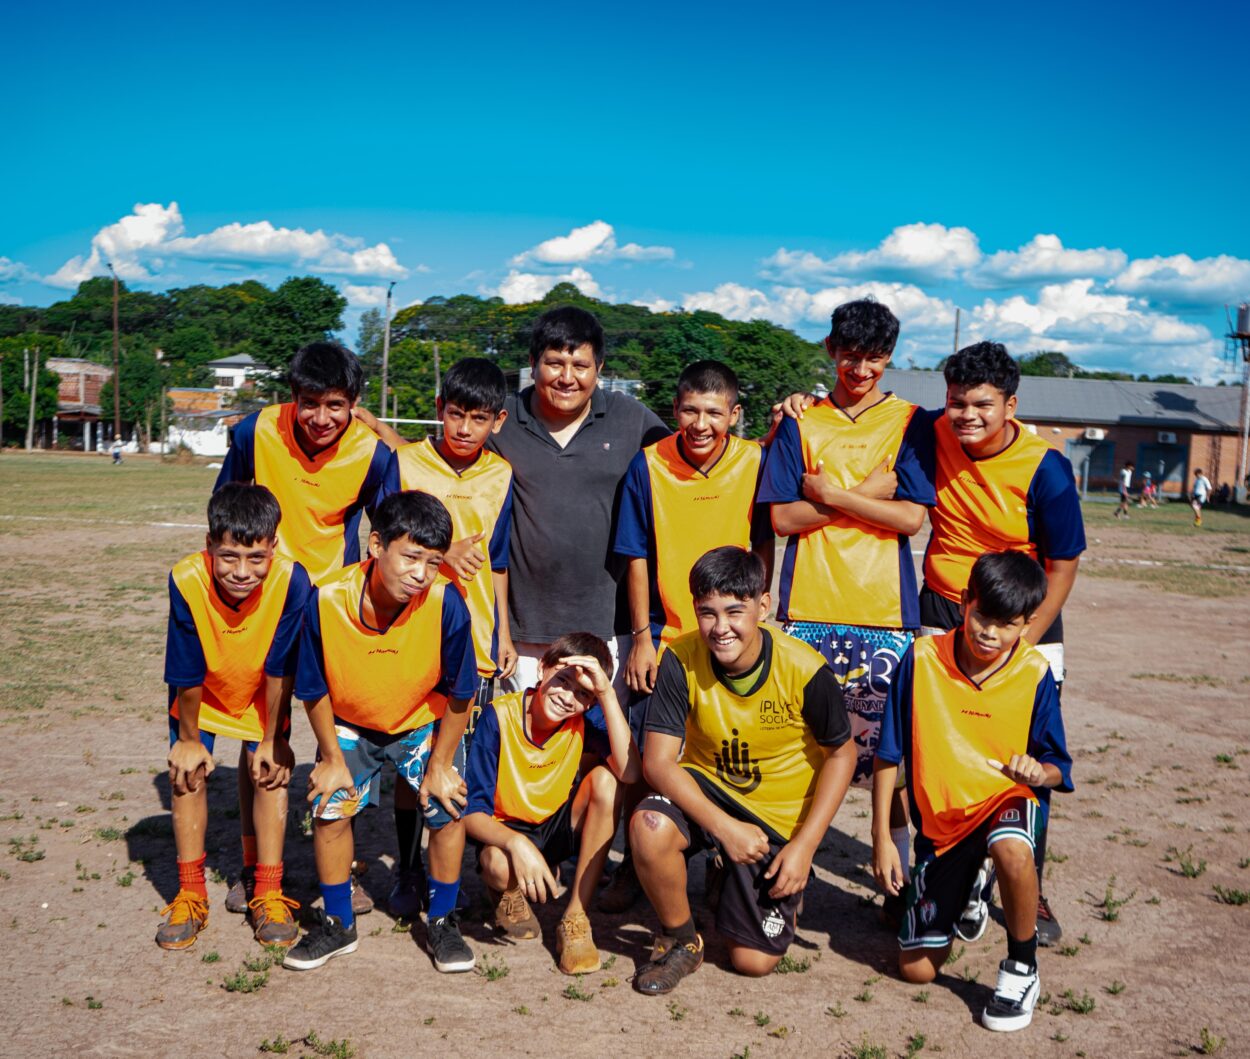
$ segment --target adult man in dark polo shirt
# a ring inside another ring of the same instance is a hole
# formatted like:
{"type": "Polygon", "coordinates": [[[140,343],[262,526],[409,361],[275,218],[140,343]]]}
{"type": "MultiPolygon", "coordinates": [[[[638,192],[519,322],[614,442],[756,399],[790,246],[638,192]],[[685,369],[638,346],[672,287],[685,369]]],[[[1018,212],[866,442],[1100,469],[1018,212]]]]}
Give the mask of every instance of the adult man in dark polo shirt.
{"type": "Polygon", "coordinates": [[[630,644],[627,609],[617,605],[622,571],[612,552],[612,535],[621,482],[636,451],[670,433],[660,418],[632,397],[597,388],[605,351],[602,327],[592,313],[567,305],[547,312],[535,321],[529,350],[533,385],[506,399],[507,419],[487,445],[508,460],[513,470],[513,519],[509,568],[509,601],[512,635],[519,657],[515,680],[523,688],[537,684],[537,661],[555,638],[570,631],[589,631],[605,639],[613,652],[613,679],[622,701],[628,701],[622,673],[630,644]]]}

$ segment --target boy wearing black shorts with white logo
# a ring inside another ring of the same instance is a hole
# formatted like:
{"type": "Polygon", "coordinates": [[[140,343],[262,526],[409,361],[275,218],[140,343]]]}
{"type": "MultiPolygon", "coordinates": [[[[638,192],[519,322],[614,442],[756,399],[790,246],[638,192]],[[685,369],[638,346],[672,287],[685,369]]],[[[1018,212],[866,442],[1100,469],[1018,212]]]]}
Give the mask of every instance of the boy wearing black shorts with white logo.
{"type": "Polygon", "coordinates": [[[646,779],[657,794],[644,798],[631,818],[631,842],[639,879],[661,922],[651,959],[634,977],[635,989],[650,996],[667,993],[703,963],[703,940],[696,932],[686,892],[686,859],[705,848],[717,852],[722,878],[715,925],[728,941],[732,966],[743,975],[762,976],[772,972],[794,938],[796,915],[816,851],[850,784],[857,758],[840,686],[823,658],[807,644],[761,624],[770,607],[764,563],[756,554],[728,545],[706,553],[689,574],[698,630],[675,639],[661,661],[647,720],[643,767],[646,779]]]}

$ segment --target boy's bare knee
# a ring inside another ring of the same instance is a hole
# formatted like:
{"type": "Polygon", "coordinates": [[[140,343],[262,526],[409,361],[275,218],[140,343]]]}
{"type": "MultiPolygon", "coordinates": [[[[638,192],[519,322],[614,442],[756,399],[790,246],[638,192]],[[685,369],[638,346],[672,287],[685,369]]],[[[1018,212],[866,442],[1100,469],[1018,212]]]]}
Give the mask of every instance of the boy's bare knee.
{"type": "Polygon", "coordinates": [[[747,977],[762,977],[770,975],[780,961],[781,957],[743,946],[730,946],[730,956],[732,965],[737,972],[747,977]]]}
{"type": "Polygon", "coordinates": [[[936,978],[939,966],[943,963],[949,951],[949,946],[933,955],[927,950],[918,952],[912,951],[899,951],[899,973],[904,980],[913,984],[928,984],[936,978]]]}
{"type": "Polygon", "coordinates": [[[614,807],[619,786],[617,779],[607,767],[597,766],[588,775],[587,780],[591,785],[590,796],[593,803],[599,808],[610,810],[614,807]]]}
{"type": "Polygon", "coordinates": [[[1024,839],[1006,838],[994,843],[990,851],[998,875],[1009,880],[1022,877],[1027,874],[1035,874],[1036,868],[1033,848],[1024,839]]]}
{"type": "Polygon", "coordinates": [[[487,846],[482,849],[479,860],[481,867],[483,880],[489,885],[496,889],[505,888],[510,875],[510,864],[506,853],[497,846],[487,846]]]}
{"type": "Polygon", "coordinates": [[[630,822],[630,843],[635,859],[644,861],[655,856],[661,856],[670,850],[677,829],[670,819],[663,814],[654,810],[643,809],[634,812],[630,822]]]}

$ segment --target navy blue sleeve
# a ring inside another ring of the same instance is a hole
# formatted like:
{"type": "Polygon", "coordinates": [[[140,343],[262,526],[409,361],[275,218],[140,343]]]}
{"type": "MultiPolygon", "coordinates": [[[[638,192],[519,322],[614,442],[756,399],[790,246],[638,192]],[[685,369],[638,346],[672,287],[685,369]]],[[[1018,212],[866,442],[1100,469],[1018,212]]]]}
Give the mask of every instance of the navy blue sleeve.
{"type": "Polygon", "coordinates": [[[499,513],[490,539],[488,552],[491,571],[503,571],[508,570],[513,501],[513,483],[510,478],[507,492],[499,513]]]}
{"type": "Polygon", "coordinates": [[[477,664],[471,633],[471,620],[466,604],[455,586],[448,584],[443,594],[441,650],[441,677],[438,687],[446,694],[455,699],[472,699],[476,693],[478,686],[477,664]]]}
{"type": "Polygon", "coordinates": [[[899,764],[904,758],[906,746],[905,741],[910,731],[910,708],[914,678],[914,650],[909,646],[902,658],[890,684],[882,716],[876,755],[882,762],[891,765],[899,764]]]}
{"type": "Polygon", "coordinates": [[[379,439],[376,444],[372,459],[358,498],[358,503],[369,515],[371,522],[376,505],[384,498],[383,490],[388,468],[396,454],[379,439]]]}
{"type": "Polygon", "coordinates": [[[214,492],[227,483],[236,482],[251,483],[255,477],[254,444],[255,429],[259,411],[248,416],[234,426],[231,432],[231,443],[214,486],[214,492]]]}
{"type": "Polygon", "coordinates": [[[206,661],[192,614],[184,598],[176,586],[171,573],[169,580],[170,611],[168,620],[164,678],[165,682],[173,688],[192,688],[202,685],[207,675],[206,661]]]}
{"type": "Polygon", "coordinates": [[[787,503],[803,499],[802,488],[802,478],[805,468],[799,429],[796,421],[789,417],[784,417],[766,454],[762,479],[757,500],[761,503],[787,503]]]}
{"type": "Polygon", "coordinates": [[[597,705],[583,715],[583,752],[595,754],[606,762],[611,757],[611,745],[605,718],[601,706],[597,705]]]}
{"type": "Polygon", "coordinates": [[[1066,737],[1061,713],[1059,693],[1051,672],[1048,667],[1037,687],[1029,735],[1028,754],[1041,763],[1055,765],[1061,773],[1061,783],[1052,790],[1070,792],[1074,789],[1071,776],[1072,760],[1066,746],[1066,737]]]}
{"type": "Polygon", "coordinates": [[[491,817],[494,812],[498,770],[500,735],[498,719],[494,704],[490,703],[484,707],[478,719],[470,746],[466,768],[467,804],[464,810],[465,815],[480,812],[491,817]]]}
{"type": "Polygon", "coordinates": [[[648,558],[653,537],[651,484],[645,453],[640,451],[632,459],[624,480],[614,546],[615,553],[632,558],[648,558]]]}
{"type": "Polygon", "coordinates": [[[771,510],[768,504],[760,502],[759,498],[768,452],[766,447],[762,453],[757,476],[751,521],[751,532],[750,539],[753,547],[767,543],[775,539],[775,535],[771,520],[771,510]]]}
{"type": "Polygon", "coordinates": [[[329,694],[324,671],[324,661],[318,603],[319,599],[318,589],[314,588],[309,594],[304,613],[300,638],[294,690],[294,696],[305,702],[314,702],[329,694]]]}
{"type": "Polygon", "coordinates": [[[267,675],[281,677],[294,676],[297,668],[299,642],[304,610],[311,591],[310,579],[302,566],[297,562],[293,568],[281,617],[276,630],[273,642],[265,660],[264,671],[267,675]]]}
{"type": "Polygon", "coordinates": [[[925,410],[917,408],[913,414],[904,433],[896,458],[894,468],[897,478],[896,500],[904,500],[930,507],[936,505],[935,478],[935,446],[933,425],[934,419],[925,410]]]}
{"type": "Polygon", "coordinates": [[[391,452],[383,474],[382,483],[376,495],[375,504],[379,504],[388,496],[401,491],[401,483],[398,458],[398,451],[391,452]]]}
{"type": "Polygon", "coordinates": [[[1044,559],[1070,559],[1078,556],[1087,548],[1079,497],[1070,461],[1056,450],[1051,449],[1042,457],[1029,488],[1027,502],[1030,539],[1036,542],[1040,556],[1044,559]]]}

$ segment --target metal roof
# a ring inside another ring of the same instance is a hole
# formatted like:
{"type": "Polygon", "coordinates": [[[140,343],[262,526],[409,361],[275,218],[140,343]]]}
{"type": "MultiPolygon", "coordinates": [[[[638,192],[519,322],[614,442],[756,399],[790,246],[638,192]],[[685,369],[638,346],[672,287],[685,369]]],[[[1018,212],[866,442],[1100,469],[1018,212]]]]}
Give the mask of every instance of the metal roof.
{"type": "MultiPolygon", "coordinates": [[[[1235,433],[1239,429],[1242,388],[1088,379],[1074,379],[1024,376],[1020,381],[1018,414],[1022,420],[1091,425],[1137,425],[1235,433]]],[[[888,369],[881,387],[926,408],[937,408],[945,403],[945,381],[941,372],[888,369]]]]}
{"type": "Polygon", "coordinates": [[[243,353],[213,360],[206,362],[204,366],[213,369],[239,368],[243,369],[252,368],[267,371],[271,369],[257,361],[249,354],[243,353]]]}

